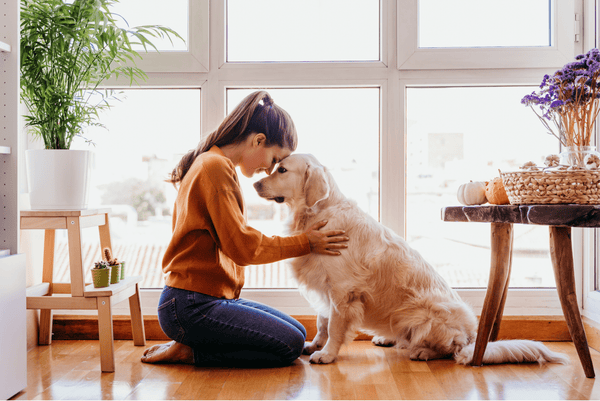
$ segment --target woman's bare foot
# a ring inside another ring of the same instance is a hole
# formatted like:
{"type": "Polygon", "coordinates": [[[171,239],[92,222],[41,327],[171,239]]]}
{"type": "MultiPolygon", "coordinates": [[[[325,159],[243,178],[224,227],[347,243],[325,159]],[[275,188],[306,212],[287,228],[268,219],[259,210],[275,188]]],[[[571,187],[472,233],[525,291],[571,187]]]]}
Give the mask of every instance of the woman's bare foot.
{"type": "Polygon", "coordinates": [[[140,361],[147,363],[177,363],[194,364],[194,357],[192,348],[188,346],[172,340],[170,343],[155,345],[145,350],[143,355],[140,361]]]}

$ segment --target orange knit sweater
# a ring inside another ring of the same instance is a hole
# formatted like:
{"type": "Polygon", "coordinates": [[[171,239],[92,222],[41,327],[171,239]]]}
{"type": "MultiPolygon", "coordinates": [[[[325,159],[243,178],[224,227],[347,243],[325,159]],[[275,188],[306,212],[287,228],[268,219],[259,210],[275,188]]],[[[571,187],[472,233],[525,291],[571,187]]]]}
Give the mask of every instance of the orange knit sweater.
{"type": "Polygon", "coordinates": [[[175,203],[173,217],[173,231],[172,238],[163,258],[163,271],[166,275],[166,285],[173,287],[202,293],[216,297],[230,299],[238,298],[244,283],[244,265],[269,263],[310,253],[309,241],[305,234],[288,237],[266,236],[246,224],[243,199],[234,165],[217,146],[198,156],[181,183],[175,203]]]}

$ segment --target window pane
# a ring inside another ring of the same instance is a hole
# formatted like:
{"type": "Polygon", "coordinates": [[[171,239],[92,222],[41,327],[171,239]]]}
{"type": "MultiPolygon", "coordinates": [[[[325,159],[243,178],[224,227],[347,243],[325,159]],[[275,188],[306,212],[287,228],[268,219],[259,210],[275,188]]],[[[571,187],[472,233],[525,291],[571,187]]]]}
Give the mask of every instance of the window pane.
{"type": "MultiPolygon", "coordinates": [[[[296,153],[311,153],[331,171],[340,189],[346,196],[355,200],[362,209],[378,220],[379,212],[379,88],[303,88],[301,89],[267,89],[276,103],[282,107],[292,116],[298,132],[299,144],[296,153]]],[[[285,225],[288,215],[288,207],[259,198],[252,186],[253,182],[265,176],[261,175],[251,180],[238,173],[242,185],[248,211],[247,216],[249,225],[268,235],[284,235],[285,225]]],[[[284,261],[270,265],[251,266],[246,269],[246,288],[286,288],[297,287],[284,261]]],[[[231,89],[227,91],[228,113],[249,93],[254,89],[231,89]]]]}
{"type": "Polygon", "coordinates": [[[419,48],[470,47],[512,47],[535,46],[551,46],[551,0],[420,0],[418,21],[419,31],[419,48]]]}
{"type": "MultiPolygon", "coordinates": [[[[167,38],[150,38],[153,44],[155,44],[159,51],[186,51],[188,41],[188,0],[121,0],[118,2],[114,3],[110,10],[122,17],[120,20],[119,26],[123,28],[146,25],[161,25],[171,28],[184,38],[185,44],[181,39],[174,38],[173,43],[167,38]]],[[[134,49],[138,51],[144,51],[143,46],[135,44],[134,49]]]]}
{"type": "MultiPolygon", "coordinates": [[[[521,98],[535,89],[534,87],[488,87],[484,88],[408,88],[407,93],[408,142],[407,169],[407,239],[439,272],[454,287],[487,287],[490,263],[490,224],[444,222],[440,220],[441,207],[458,205],[457,192],[459,185],[471,181],[487,181],[499,176],[498,170],[513,171],[530,159],[541,166],[546,155],[559,153],[558,140],[547,133],[533,112],[519,102],[521,98]]],[[[549,235],[547,227],[515,224],[514,229],[513,262],[510,285],[514,287],[554,287],[555,283],[549,253],[549,235]]]]}
{"type": "MultiPolygon", "coordinates": [[[[173,186],[163,181],[185,152],[197,146],[200,136],[200,90],[185,89],[179,90],[127,89],[121,102],[114,102],[112,108],[101,115],[101,120],[107,129],[98,128],[90,129],[88,137],[96,143],[92,148],[81,141],[73,145],[73,149],[90,149],[94,152],[91,190],[89,202],[90,207],[104,206],[111,208],[110,230],[114,256],[126,262],[126,274],[144,276],[141,288],[162,288],[164,284],[161,266],[163,256],[171,237],[171,218],[176,192],[173,186]]],[[[66,230],[58,230],[55,275],[58,281],[68,281],[68,263],[59,260],[68,260],[66,230]]],[[[91,266],[100,256],[97,230],[85,229],[83,233],[84,249],[84,266],[91,266]]],[[[89,270],[87,279],[92,280],[89,270]]]]}
{"type": "Polygon", "coordinates": [[[317,61],[379,61],[379,0],[227,0],[227,62],[258,62],[279,61],[284,62],[317,61]]]}

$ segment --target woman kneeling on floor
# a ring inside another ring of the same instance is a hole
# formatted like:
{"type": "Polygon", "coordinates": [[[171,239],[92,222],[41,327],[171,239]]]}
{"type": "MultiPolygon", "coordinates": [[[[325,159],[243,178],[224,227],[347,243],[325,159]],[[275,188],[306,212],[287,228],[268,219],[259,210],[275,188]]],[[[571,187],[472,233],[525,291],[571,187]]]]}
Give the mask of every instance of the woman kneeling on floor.
{"type": "Polygon", "coordinates": [[[293,318],[266,305],[238,298],[244,283],[244,266],[270,263],[311,253],[339,255],[339,250],[347,247],[348,238],[340,230],[321,230],[327,222],[320,222],[301,235],[285,237],[276,236],[268,237],[246,224],[244,201],[236,171],[238,166],[244,176],[251,177],[258,172],[271,173],[276,164],[293,152],[297,145],[297,135],[293,122],[287,112],[275,104],[267,92],[257,91],[246,97],[198,147],[185,155],[171,174],[169,181],[179,188],[174,207],[172,238],[163,258],[163,270],[166,284],[159,300],[158,317],[162,330],[173,341],[148,348],[140,360],[147,363],[187,363],[199,366],[281,366],[290,364],[301,355],[306,337],[305,328],[293,318]]]}

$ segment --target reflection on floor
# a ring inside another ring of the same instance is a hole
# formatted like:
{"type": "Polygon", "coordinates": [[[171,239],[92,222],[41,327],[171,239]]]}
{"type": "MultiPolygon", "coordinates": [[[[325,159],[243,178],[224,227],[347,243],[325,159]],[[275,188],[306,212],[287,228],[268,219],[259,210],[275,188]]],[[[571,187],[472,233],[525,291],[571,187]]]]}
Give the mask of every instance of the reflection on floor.
{"type": "MultiPolygon", "coordinates": [[[[304,355],[289,367],[270,369],[201,368],[188,365],[149,365],[140,363],[140,359],[145,347],[135,347],[130,340],[115,341],[116,372],[101,374],[98,341],[64,341],[55,341],[49,346],[40,346],[28,351],[28,388],[13,399],[291,399],[535,399],[600,399],[600,380],[586,379],[574,348],[571,342],[554,342],[546,343],[552,350],[569,354],[571,365],[552,365],[540,366],[536,364],[486,366],[477,368],[455,364],[453,360],[440,360],[425,362],[411,361],[406,350],[376,347],[368,341],[355,341],[342,349],[338,362],[330,365],[312,365],[304,355]]],[[[600,354],[592,349],[592,357],[598,375],[600,371],[600,354]]],[[[149,341],[147,347],[160,342],[149,341]]]]}

